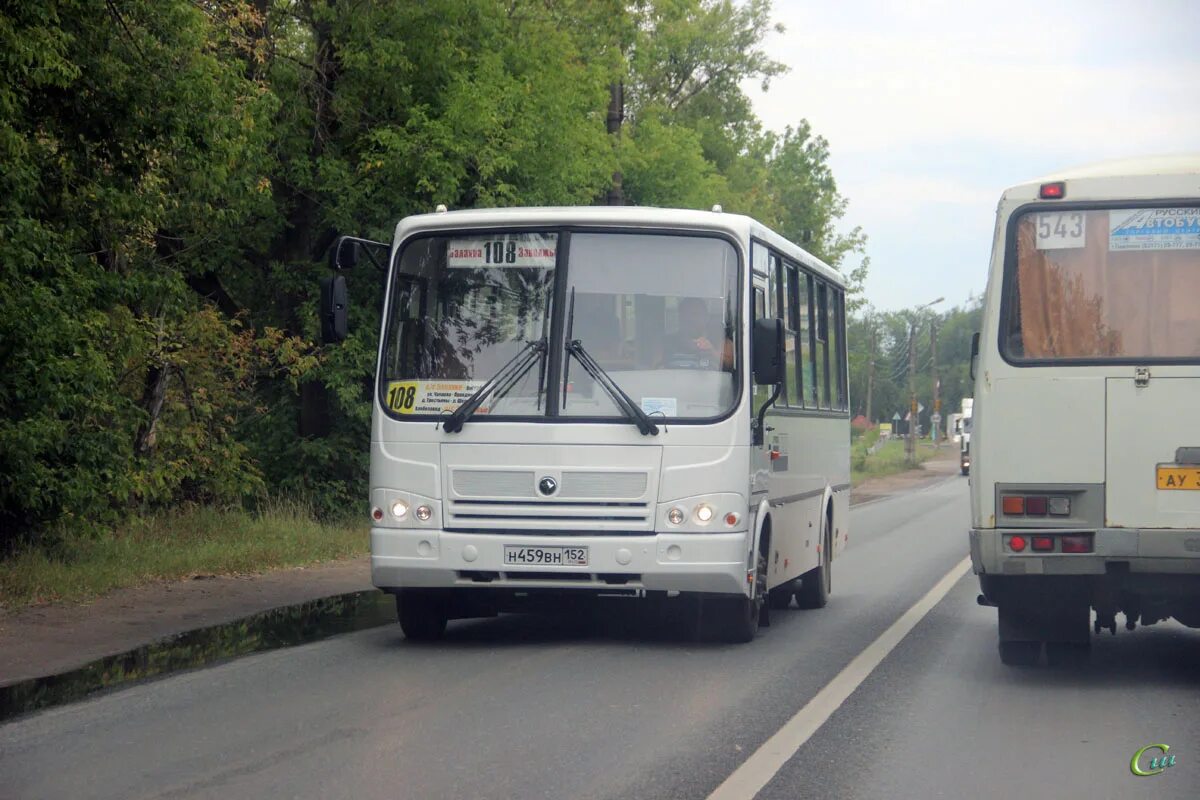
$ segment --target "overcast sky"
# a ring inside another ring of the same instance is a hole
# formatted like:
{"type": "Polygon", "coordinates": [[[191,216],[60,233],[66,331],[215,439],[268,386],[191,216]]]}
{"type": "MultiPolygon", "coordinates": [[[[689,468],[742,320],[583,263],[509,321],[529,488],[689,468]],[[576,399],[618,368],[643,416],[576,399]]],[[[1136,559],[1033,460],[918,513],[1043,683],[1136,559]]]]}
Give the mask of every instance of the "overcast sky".
{"type": "Polygon", "coordinates": [[[804,117],[831,145],[833,174],[850,205],[842,227],[861,225],[869,237],[868,300],[878,308],[892,309],[924,303],[945,294],[942,310],[983,292],[998,197],[1006,187],[1074,165],[1143,154],[1200,152],[1200,0],[1104,0],[919,2],[774,0],[774,19],[786,25],[786,34],[771,34],[766,46],[771,56],[791,67],[765,94],[748,85],[758,115],[775,131],[804,117]]]}

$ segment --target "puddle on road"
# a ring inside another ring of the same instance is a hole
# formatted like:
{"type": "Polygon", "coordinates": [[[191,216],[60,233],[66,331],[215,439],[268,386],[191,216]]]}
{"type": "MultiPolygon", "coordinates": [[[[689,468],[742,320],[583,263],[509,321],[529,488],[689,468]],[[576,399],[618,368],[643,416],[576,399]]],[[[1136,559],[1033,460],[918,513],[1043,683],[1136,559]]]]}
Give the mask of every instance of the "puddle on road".
{"type": "Polygon", "coordinates": [[[55,675],[24,681],[0,688],[0,721],[33,711],[81,699],[95,692],[130,682],[201,666],[229,658],[317,641],[332,636],[395,623],[396,617],[393,597],[376,590],[369,590],[330,597],[264,612],[227,623],[180,634],[55,675]]]}

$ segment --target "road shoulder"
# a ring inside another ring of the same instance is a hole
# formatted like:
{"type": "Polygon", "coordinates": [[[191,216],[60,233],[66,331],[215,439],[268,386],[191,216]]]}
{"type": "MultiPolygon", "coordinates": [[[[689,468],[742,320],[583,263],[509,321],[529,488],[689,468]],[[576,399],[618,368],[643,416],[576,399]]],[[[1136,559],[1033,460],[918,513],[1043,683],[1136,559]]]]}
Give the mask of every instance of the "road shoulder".
{"type": "Polygon", "coordinates": [[[957,449],[953,446],[944,445],[939,451],[917,468],[889,475],[867,479],[854,486],[851,491],[851,506],[858,505],[921,489],[956,475],[961,475],[957,449]]]}

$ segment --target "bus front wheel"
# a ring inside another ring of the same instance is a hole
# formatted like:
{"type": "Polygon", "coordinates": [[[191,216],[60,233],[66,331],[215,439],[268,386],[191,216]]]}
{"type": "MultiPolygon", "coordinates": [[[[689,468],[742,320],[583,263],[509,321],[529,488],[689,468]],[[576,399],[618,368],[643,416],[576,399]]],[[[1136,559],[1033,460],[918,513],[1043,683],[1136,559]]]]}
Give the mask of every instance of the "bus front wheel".
{"type": "Polygon", "coordinates": [[[444,599],[431,592],[416,590],[399,591],[395,596],[400,626],[406,638],[415,641],[434,641],[440,639],[445,631],[449,617],[444,599]]]}
{"type": "Polygon", "coordinates": [[[708,600],[709,612],[714,618],[719,638],[730,643],[747,643],[755,638],[759,629],[765,600],[767,576],[767,555],[760,551],[758,556],[755,582],[751,596],[739,596],[728,598],[717,598],[708,600]]]}

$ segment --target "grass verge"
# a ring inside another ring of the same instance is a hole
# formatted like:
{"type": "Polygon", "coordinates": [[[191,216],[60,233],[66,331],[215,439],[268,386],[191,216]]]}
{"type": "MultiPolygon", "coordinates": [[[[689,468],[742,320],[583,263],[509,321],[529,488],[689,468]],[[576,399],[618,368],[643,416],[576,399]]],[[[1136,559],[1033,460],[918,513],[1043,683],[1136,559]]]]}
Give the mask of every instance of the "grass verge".
{"type": "MultiPolygon", "coordinates": [[[[879,477],[903,472],[909,469],[905,454],[905,443],[903,439],[891,439],[877,445],[874,453],[867,453],[868,446],[873,443],[865,436],[859,438],[852,446],[851,465],[852,463],[851,479],[852,487],[869,478],[879,477]]],[[[919,464],[933,457],[937,451],[930,447],[918,442],[916,457],[919,464]]]]}
{"type": "Polygon", "coordinates": [[[194,575],[255,573],[366,554],[369,544],[369,524],[357,522],[317,522],[304,506],[280,504],[261,513],[202,508],[135,519],[110,535],[94,539],[72,539],[50,551],[32,548],[0,562],[0,604],[8,609],[45,601],[78,602],[115,589],[162,580],[174,580],[194,575]]]}

